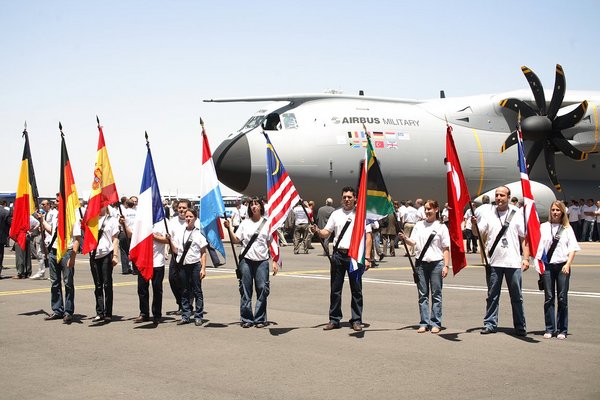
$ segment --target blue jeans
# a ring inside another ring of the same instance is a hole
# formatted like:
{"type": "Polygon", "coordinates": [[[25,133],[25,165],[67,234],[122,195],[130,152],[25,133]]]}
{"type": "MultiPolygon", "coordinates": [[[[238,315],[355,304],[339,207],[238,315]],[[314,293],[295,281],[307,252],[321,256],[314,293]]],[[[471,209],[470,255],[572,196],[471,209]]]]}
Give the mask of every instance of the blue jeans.
{"type": "Polygon", "coordinates": [[[508,288],[511,301],[513,321],[513,326],[517,332],[526,332],[526,324],[523,305],[522,290],[522,272],[520,268],[508,268],[491,266],[488,283],[488,292],[486,312],[484,319],[484,326],[493,331],[497,330],[498,321],[499,303],[503,276],[505,278],[508,288]]]}
{"type": "Polygon", "coordinates": [[[192,304],[194,298],[195,300],[195,307],[194,318],[198,320],[202,319],[204,313],[203,309],[204,303],[200,275],[201,266],[199,262],[194,264],[185,265],[178,267],[179,281],[180,286],[182,289],[181,295],[182,317],[183,320],[188,320],[191,318],[192,310],[192,304]]]}
{"type": "Polygon", "coordinates": [[[113,252],[109,252],[106,256],[96,259],[91,259],[91,271],[94,282],[95,288],[94,292],[96,301],[96,312],[98,316],[112,317],[113,299],[113,282],[112,278],[113,266],[112,264],[113,252]]]}
{"type": "Polygon", "coordinates": [[[443,284],[442,273],[444,262],[441,260],[430,262],[420,262],[416,269],[419,279],[417,286],[420,317],[420,327],[434,326],[440,328],[442,327],[442,286],[443,284]],[[431,314],[429,308],[429,297],[430,287],[432,301],[431,314]]]}
{"type": "Polygon", "coordinates": [[[581,236],[580,241],[584,242],[587,241],[592,241],[592,238],[594,226],[594,221],[590,221],[584,220],[583,223],[581,236]]]}
{"type": "Polygon", "coordinates": [[[58,264],[55,250],[51,250],[49,254],[49,260],[51,287],[51,305],[53,313],[60,315],[67,314],[73,317],[74,311],[74,299],[75,295],[74,280],[74,268],[70,268],[67,266],[70,258],[70,251],[65,254],[58,264]],[[62,285],[62,281],[64,281],[65,289],[64,303],[63,304],[62,285]]]}
{"type": "Polygon", "coordinates": [[[240,304],[241,323],[265,323],[267,320],[267,298],[270,292],[269,273],[269,260],[255,261],[244,258],[240,260],[239,267],[241,273],[240,288],[241,299],[240,304]],[[256,289],[256,301],[254,315],[252,311],[252,303],[253,285],[256,289]]]}
{"type": "Polygon", "coordinates": [[[570,274],[565,276],[561,271],[565,263],[559,263],[557,264],[545,264],[544,281],[544,289],[545,295],[544,308],[546,331],[548,333],[560,333],[567,335],[568,325],[568,294],[570,274]],[[557,324],[555,317],[555,303],[556,297],[558,301],[557,324]]]}

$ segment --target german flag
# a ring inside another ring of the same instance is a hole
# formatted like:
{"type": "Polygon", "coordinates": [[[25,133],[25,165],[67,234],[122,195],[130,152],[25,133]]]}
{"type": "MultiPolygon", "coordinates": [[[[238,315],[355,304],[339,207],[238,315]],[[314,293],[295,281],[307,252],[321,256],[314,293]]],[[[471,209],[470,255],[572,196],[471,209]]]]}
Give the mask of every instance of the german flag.
{"type": "Polygon", "coordinates": [[[98,122],[99,137],[97,151],[97,159],[94,170],[94,176],[92,184],[92,190],[84,218],[84,241],[81,253],[86,254],[96,249],[98,244],[99,216],[101,208],[119,201],[119,197],[117,191],[104,139],[102,127],[98,122]]]}
{"type": "Polygon", "coordinates": [[[10,238],[17,242],[22,249],[26,248],[27,233],[30,229],[30,216],[36,211],[38,202],[38,192],[31,155],[27,130],[23,130],[23,136],[25,140],[19,179],[13,211],[13,218],[9,233],[10,238]]]}
{"type": "Polygon", "coordinates": [[[59,125],[61,129],[61,157],[60,180],[60,186],[58,208],[57,246],[57,259],[59,262],[67,251],[68,246],[72,238],[73,227],[76,221],[76,209],[81,207],[78,196],[68,154],[64,137],[62,133],[62,127],[59,125]]]}

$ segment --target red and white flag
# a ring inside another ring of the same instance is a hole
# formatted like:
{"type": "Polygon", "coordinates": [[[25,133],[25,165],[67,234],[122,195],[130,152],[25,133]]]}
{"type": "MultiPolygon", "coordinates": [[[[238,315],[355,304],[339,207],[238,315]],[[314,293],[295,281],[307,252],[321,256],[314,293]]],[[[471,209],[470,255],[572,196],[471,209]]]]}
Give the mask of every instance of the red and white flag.
{"type": "MultiPolygon", "coordinates": [[[[541,238],[540,223],[532,191],[525,160],[521,130],[519,128],[517,137],[518,139],[518,149],[519,163],[522,191],[524,203],[524,212],[526,224],[527,238],[529,244],[530,256],[536,257],[541,238]]],[[[539,274],[543,274],[545,269],[544,264],[541,260],[536,258],[535,261],[535,267],[539,274]]]]}
{"type": "Polygon", "coordinates": [[[455,275],[463,268],[467,265],[465,253],[464,242],[461,226],[465,206],[470,202],[470,197],[466,183],[455,147],[452,135],[452,128],[448,124],[446,139],[446,152],[447,184],[449,230],[451,245],[451,254],[453,274],[455,275]]]}

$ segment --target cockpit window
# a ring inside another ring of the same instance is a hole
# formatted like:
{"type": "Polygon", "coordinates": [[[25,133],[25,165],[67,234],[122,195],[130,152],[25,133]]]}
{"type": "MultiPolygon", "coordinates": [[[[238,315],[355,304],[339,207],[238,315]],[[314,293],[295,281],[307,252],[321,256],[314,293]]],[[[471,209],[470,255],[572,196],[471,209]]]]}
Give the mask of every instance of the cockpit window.
{"type": "Polygon", "coordinates": [[[262,115],[254,115],[256,116],[252,116],[240,130],[241,131],[245,131],[243,132],[249,131],[257,127],[262,123],[266,116],[262,115]]]}
{"type": "Polygon", "coordinates": [[[298,128],[298,126],[296,118],[294,113],[285,113],[281,115],[281,121],[282,119],[284,129],[294,129],[298,128]]]}

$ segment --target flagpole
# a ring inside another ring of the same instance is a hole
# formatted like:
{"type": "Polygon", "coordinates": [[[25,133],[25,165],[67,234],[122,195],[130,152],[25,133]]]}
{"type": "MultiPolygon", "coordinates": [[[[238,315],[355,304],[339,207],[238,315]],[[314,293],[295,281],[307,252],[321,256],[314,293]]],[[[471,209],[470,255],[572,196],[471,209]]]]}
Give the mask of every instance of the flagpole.
{"type": "MultiPolygon", "coordinates": [[[[169,233],[169,229],[168,227],[166,215],[165,214],[165,218],[163,218],[163,222],[164,222],[166,233],[166,237],[169,243],[169,250],[171,254],[173,254],[171,245],[171,241],[169,233]]],[[[148,138],[148,136],[147,131],[145,131],[145,136],[147,149],[150,154],[149,136],[148,138]]]]}
{"type": "MultiPolygon", "coordinates": [[[[236,267],[236,272],[239,268],[239,261],[235,250],[235,246],[232,239],[231,240],[231,235],[230,238],[230,242],[232,250],[234,260],[236,267]]],[[[223,218],[231,224],[225,213],[223,216],[223,218]]],[[[229,232],[228,233],[229,235],[229,232]]]]}
{"type": "MultiPolygon", "coordinates": [[[[62,138],[64,138],[64,134],[61,122],[59,120],[59,129],[61,137],[62,138]]],[[[83,214],[81,210],[81,207],[79,207],[78,210],[80,217],[81,223],[83,223],[83,218],[84,218],[83,214]]],[[[62,200],[65,201],[66,201],[66,199],[62,200]]],[[[83,228],[82,231],[83,233],[83,228]]]]}
{"type": "MultiPolygon", "coordinates": [[[[313,217],[309,215],[306,208],[304,204],[304,200],[300,197],[300,203],[305,214],[311,225],[315,225],[315,223],[313,217]]],[[[317,235],[318,238],[320,243],[324,250],[325,254],[332,264],[332,260],[327,246],[325,246],[324,239],[319,236],[321,235],[317,235]]]]}

